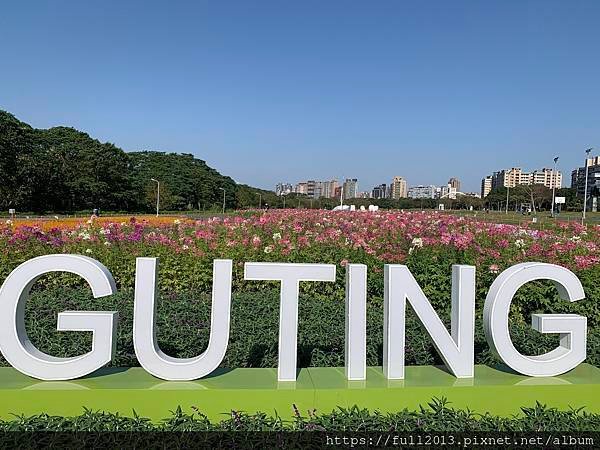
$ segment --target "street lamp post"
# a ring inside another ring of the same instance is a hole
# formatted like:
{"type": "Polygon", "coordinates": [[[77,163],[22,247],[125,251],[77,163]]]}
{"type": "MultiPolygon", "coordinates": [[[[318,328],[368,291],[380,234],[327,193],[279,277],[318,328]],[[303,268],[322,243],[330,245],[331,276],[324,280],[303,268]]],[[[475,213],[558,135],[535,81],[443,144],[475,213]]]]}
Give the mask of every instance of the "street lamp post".
{"type": "Polygon", "coordinates": [[[222,212],[224,215],[225,211],[226,197],[226,193],[225,189],[221,187],[222,188],[218,188],[223,191],[223,197],[222,212]]]}
{"type": "Polygon", "coordinates": [[[151,181],[153,181],[157,183],[157,191],[156,210],[156,215],[158,218],[159,214],[159,210],[160,194],[160,183],[157,179],[151,178],[151,181]]]}
{"type": "Polygon", "coordinates": [[[507,190],[506,205],[505,214],[509,214],[508,213],[509,198],[510,186],[507,186],[507,190]]]}
{"type": "Polygon", "coordinates": [[[582,216],[582,226],[584,222],[586,217],[587,197],[588,175],[589,171],[588,166],[588,159],[589,155],[592,150],[592,148],[587,148],[586,151],[585,168],[584,166],[585,172],[585,177],[584,196],[584,200],[582,216]]]}
{"type": "Polygon", "coordinates": [[[261,193],[257,193],[255,194],[259,196],[259,209],[262,209],[262,195],[261,193]]]}
{"type": "Polygon", "coordinates": [[[554,166],[553,171],[551,176],[552,190],[552,213],[551,215],[554,219],[555,215],[555,196],[556,178],[557,180],[556,173],[556,165],[559,159],[559,157],[555,157],[554,160],[554,166]]]}

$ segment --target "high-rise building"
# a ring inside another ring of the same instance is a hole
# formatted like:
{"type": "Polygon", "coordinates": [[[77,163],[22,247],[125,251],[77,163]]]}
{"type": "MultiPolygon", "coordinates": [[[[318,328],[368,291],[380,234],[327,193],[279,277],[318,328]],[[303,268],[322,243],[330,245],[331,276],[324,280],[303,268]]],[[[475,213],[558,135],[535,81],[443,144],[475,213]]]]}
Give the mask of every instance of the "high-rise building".
{"type": "Polygon", "coordinates": [[[550,189],[554,188],[558,189],[562,187],[562,173],[551,168],[544,168],[540,170],[534,170],[531,174],[531,180],[530,184],[542,184],[550,189]]]}
{"type": "Polygon", "coordinates": [[[323,197],[328,198],[336,198],[335,192],[338,185],[338,180],[322,181],[309,180],[297,183],[293,192],[306,195],[310,198],[314,198],[315,199],[323,197]]]}
{"type": "Polygon", "coordinates": [[[423,199],[427,198],[432,199],[436,197],[437,186],[431,185],[419,185],[417,186],[413,186],[408,189],[408,197],[414,199],[423,199]]]}
{"type": "Polygon", "coordinates": [[[316,199],[321,197],[321,195],[322,183],[317,181],[311,180],[310,180],[306,182],[307,188],[307,190],[306,195],[310,198],[316,199]]]}
{"type": "Polygon", "coordinates": [[[492,176],[491,189],[494,190],[502,187],[513,188],[520,185],[527,185],[540,184],[545,186],[550,189],[554,187],[559,189],[562,185],[562,172],[549,168],[545,168],[531,172],[523,172],[521,168],[514,167],[512,168],[494,172],[492,176]]]}
{"type": "Polygon", "coordinates": [[[335,189],[335,194],[334,198],[338,199],[339,200],[342,196],[342,186],[337,186],[335,189]]]}
{"type": "Polygon", "coordinates": [[[500,171],[494,172],[492,176],[492,190],[494,190],[503,187],[508,187],[513,188],[517,186],[517,185],[530,184],[530,174],[523,172],[521,168],[515,167],[508,170],[504,169],[500,171]]]}
{"type": "Polygon", "coordinates": [[[453,187],[449,184],[440,187],[439,196],[440,199],[456,199],[457,193],[457,191],[455,187],[453,187]]]}
{"type": "Polygon", "coordinates": [[[491,192],[492,188],[492,176],[487,176],[481,180],[481,198],[485,197],[491,192]]]}
{"type": "Polygon", "coordinates": [[[399,176],[394,176],[391,186],[391,198],[394,199],[406,198],[408,194],[407,185],[407,181],[403,177],[399,176]]]}
{"type": "Polygon", "coordinates": [[[306,195],[308,192],[308,184],[305,182],[301,182],[296,184],[294,192],[298,194],[302,194],[306,195]]]}
{"type": "Polygon", "coordinates": [[[596,156],[591,158],[586,158],[584,167],[580,167],[572,171],[571,182],[571,188],[575,188],[577,197],[583,197],[586,191],[586,169],[587,171],[587,195],[586,208],[590,211],[598,211],[600,206],[599,202],[600,198],[600,156],[596,156]]]}
{"type": "Polygon", "coordinates": [[[293,190],[293,186],[289,183],[277,183],[275,190],[277,196],[286,195],[290,194],[293,190]]]}
{"type": "Polygon", "coordinates": [[[385,183],[374,187],[372,191],[372,198],[376,199],[380,199],[387,198],[388,194],[388,188],[386,184],[385,183]]]}
{"type": "Polygon", "coordinates": [[[338,186],[338,181],[334,179],[333,180],[321,182],[321,196],[327,198],[334,198],[335,196],[335,191],[338,186]]]}
{"type": "Polygon", "coordinates": [[[343,185],[343,193],[344,199],[349,199],[356,198],[358,193],[358,182],[356,178],[352,179],[347,178],[344,182],[343,185]]]}
{"type": "Polygon", "coordinates": [[[453,177],[448,181],[448,185],[449,185],[457,191],[455,192],[459,192],[460,190],[460,180],[457,178],[453,177]]]}

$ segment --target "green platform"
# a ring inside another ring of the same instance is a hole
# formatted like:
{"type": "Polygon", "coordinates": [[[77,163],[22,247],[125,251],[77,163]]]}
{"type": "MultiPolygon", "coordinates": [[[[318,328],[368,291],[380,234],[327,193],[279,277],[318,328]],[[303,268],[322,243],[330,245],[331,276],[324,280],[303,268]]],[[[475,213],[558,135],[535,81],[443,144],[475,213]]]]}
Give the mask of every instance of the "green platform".
{"type": "Polygon", "coordinates": [[[411,366],[406,368],[406,379],[402,381],[387,381],[379,367],[368,368],[366,382],[349,382],[344,378],[344,368],[313,368],[301,369],[296,382],[277,382],[275,369],[250,369],[220,370],[202,380],[187,382],[168,382],[155,378],[140,368],[107,368],[83,379],[66,382],[42,382],[23,375],[11,368],[0,368],[0,417],[7,418],[11,413],[31,415],[43,412],[55,415],[79,415],[83,407],[120,413],[131,417],[134,407],[138,414],[156,420],[163,418],[179,405],[189,412],[191,406],[195,406],[212,420],[224,419],[231,410],[251,412],[261,411],[289,418],[293,414],[292,403],[304,414],[312,408],[324,414],[339,406],[357,405],[383,411],[397,411],[406,407],[413,409],[435,397],[445,396],[452,402],[451,406],[504,416],[517,413],[520,407],[533,405],[537,401],[561,408],[585,406],[588,412],[600,413],[600,369],[587,364],[582,364],[575,369],[559,377],[543,378],[532,378],[485,366],[476,366],[474,379],[457,379],[441,368],[432,366],[411,366]]]}

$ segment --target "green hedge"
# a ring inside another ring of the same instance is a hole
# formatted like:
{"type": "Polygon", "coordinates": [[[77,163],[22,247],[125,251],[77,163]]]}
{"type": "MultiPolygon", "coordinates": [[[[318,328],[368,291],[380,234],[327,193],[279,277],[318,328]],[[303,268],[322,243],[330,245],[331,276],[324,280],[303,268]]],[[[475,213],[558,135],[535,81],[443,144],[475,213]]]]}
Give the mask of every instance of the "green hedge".
{"type": "MultiPolygon", "coordinates": [[[[67,310],[117,310],[120,316],[116,357],[112,364],[116,366],[137,366],[132,337],[133,291],[122,291],[113,296],[96,299],[85,289],[56,289],[37,291],[26,305],[26,327],[32,341],[40,350],[56,356],[73,356],[90,351],[91,333],[79,332],[56,332],[57,313],[67,310]]],[[[279,290],[268,289],[261,292],[242,292],[234,295],[232,302],[232,321],[229,345],[222,367],[277,367],[277,357],[279,308],[279,290]]],[[[298,349],[299,366],[344,366],[344,300],[304,294],[300,297],[298,349]]],[[[210,327],[210,295],[202,293],[198,294],[180,294],[162,295],[157,305],[158,341],[163,351],[175,357],[190,357],[200,354],[207,346],[210,327]]],[[[407,317],[406,361],[408,365],[443,364],[429,337],[413,314],[409,313],[407,317]]],[[[382,351],[383,307],[381,298],[369,298],[367,313],[367,364],[373,366],[382,365],[382,351]]],[[[541,334],[532,330],[528,323],[516,320],[511,326],[511,333],[517,348],[527,354],[543,353],[558,345],[558,336],[541,334]]],[[[492,355],[484,336],[481,315],[479,312],[476,321],[475,351],[476,363],[492,365],[500,362],[492,355]]],[[[588,332],[588,362],[600,367],[600,329],[591,325],[588,332]]],[[[448,306],[438,311],[449,328],[450,313],[448,306]]],[[[568,311],[569,302],[561,302],[561,308],[552,308],[553,312],[568,311]]],[[[531,311],[549,312],[535,302],[531,311]]],[[[8,365],[2,358],[0,364],[8,365]]]]}
{"type": "Polygon", "coordinates": [[[346,409],[342,408],[323,414],[297,412],[294,420],[288,421],[262,413],[251,414],[233,411],[226,413],[226,420],[212,423],[199,411],[184,412],[180,407],[172,411],[169,416],[157,424],[132,412],[132,417],[125,417],[118,414],[85,410],[81,415],[73,417],[52,416],[45,414],[30,416],[16,416],[10,420],[0,420],[0,431],[90,431],[94,432],[115,431],[323,431],[354,432],[376,431],[395,432],[442,432],[458,432],[481,431],[495,432],[552,431],[600,431],[600,415],[588,413],[579,409],[559,410],[539,404],[521,408],[521,413],[510,417],[501,417],[455,409],[443,399],[434,399],[426,405],[415,411],[406,409],[393,413],[383,413],[360,408],[356,406],[346,409]]]}

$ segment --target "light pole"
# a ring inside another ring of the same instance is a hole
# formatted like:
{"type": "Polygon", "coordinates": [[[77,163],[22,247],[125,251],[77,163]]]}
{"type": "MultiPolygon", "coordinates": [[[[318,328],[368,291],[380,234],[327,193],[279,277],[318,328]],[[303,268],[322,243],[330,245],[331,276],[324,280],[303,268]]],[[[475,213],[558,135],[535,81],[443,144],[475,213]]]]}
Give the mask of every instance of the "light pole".
{"type": "Polygon", "coordinates": [[[507,186],[507,193],[506,204],[506,208],[505,213],[508,214],[509,195],[510,190],[510,186],[507,186]]]}
{"type": "Polygon", "coordinates": [[[226,193],[226,192],[224,188],[218,188],[223,191],[223,197],[222,212],[224,215],[225,211],[226,193]]]}
{"type": "Polygon", "coordinates": [[[255,194],[259,196],[259,209],[263,208],[262,207],[262,195],[261,193],[257,193],[255,194]]]}
{"type": "Polygon", "coordinates": [[[588,148],[585,152],[586,152],[585,167],[585,179],[584,196],[584,200],[582,216],[582,226],[586,217],[587,196],[588,176],[588,171],[589,173],[588,164],[588,159],[589,155],[592,150],[592,148],[588,148]]]}
{"type": "Polygon", "coordinates": [[[555,157],[554,160],[554,166],[553,171],[551,176],[552,188],[552,213],[551,215],[554,219],[555,215],[555,210],[554,212],[555,206],[555,194],[556,180],[557,178],[555,173],[556,171],[556,165],[559,159],[559,157],[555,157]]]}
{"type": "Polygon", "coordinates": [[[158,218],[159,214],[159,210],[160,194],[160,183],[157,179],[151,178],[151,181],[153,181],[157,183],[157,191],[156,210],[156,215],[158,218]]]}

